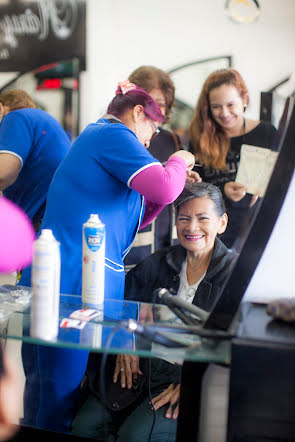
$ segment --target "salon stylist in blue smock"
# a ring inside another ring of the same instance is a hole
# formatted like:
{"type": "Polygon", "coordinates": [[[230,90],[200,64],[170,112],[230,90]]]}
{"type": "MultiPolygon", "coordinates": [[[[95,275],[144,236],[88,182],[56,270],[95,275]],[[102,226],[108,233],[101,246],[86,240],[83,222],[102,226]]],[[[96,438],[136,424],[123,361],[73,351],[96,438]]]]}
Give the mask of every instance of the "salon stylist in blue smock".
{"type": "MultiPolygon", "coordinates": [[[[82,264],[82,225],[89,217],[90,213],[97,213],[106,227],[105,292],[105,298],[123,299],[125,277],[123,260],[130,248],[139,228],[150,222],[161,210],[164,206],[174,201],[183,189],[186,179],[194,181],[199,175],[191,171],[194,164],[194,156],[186,151],[179,151],[170,156],[164,168],[148,151],[149,143],[157,133],[157,124],[165,120],[156,102],[143,90],[127,81],[119,84],[116,95],[109,105],[106,116],[89,125],[74,142],[71,150],[58,169],[51,184],[48,195],[46,210],[41,228],[50,228],[61,246],[61,293],[74,294],[81,294],[82,264]]],[[[73,408],[78,394],[78,387],[85,371],[89,352],[40,346],[38,356],[41,383],[39,411],[36,418],[36,426],[62,432],[67,432],[72,419],[73,408]]],[[[30,272],[28,268],[23,275],[21,284],[26,285],[30,283],[30,272]]]]}

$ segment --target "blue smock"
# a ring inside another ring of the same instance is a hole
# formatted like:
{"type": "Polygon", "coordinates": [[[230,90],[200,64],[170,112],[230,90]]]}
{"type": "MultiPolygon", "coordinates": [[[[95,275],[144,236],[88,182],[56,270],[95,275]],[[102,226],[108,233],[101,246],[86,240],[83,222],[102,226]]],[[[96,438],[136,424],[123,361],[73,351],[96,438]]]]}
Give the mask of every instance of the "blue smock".
{"type": "Polygon", "coordinates": [[[91,213],[97,213],[99,217],[106,227],[106,265],[105,298],[124,299],[124,267],[123,260],[131,246],[144,211],[143,198],[140,194],[130,188],[130,182],[139,172],[145,168],[159,163],[138,140],[134,133],[123,124],[114,124],[105,119],[100,119],[97,123],[88,125],[74,143],[71,150],[56,172],[51,184],[48,195],[47,205],[42,227],[52,229],[55,237],[61,244],[61,293],[70,294],[81,294],[82,260],[82,226],[88,219],[91,213]]]}

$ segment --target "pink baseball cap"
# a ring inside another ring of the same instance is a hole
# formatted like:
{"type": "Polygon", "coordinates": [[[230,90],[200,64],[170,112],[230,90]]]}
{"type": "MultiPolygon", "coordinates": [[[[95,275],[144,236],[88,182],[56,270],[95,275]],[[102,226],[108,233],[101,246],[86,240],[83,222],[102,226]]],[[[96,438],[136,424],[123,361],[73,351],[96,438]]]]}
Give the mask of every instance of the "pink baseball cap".
{"type": "Polygon", "coordinates": [[[33,243],[35,239],[35,233],[31,222],[25,213],[17,206],[2,196],[0,196],[0,273],[7,273],[22,269],[30,264],[32,260],[33,248],[33,243]]]}

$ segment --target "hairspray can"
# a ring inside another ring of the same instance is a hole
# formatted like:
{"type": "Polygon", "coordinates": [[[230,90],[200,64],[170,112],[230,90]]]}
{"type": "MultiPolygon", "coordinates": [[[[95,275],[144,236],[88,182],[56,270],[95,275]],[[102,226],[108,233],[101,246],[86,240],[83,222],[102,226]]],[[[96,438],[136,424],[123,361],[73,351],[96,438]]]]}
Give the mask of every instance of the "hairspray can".
{"type": "Polygon", "coordinates": [[[83,253],[82,270],[82,303],[100,305],[103,307],[104,297],[105,262],[105,225],[100,220],[97,214],[91,214],[87,222],[83,224],[83,248],[82,255],[83,253]]]}
{"type": "Polygon", "coordinates": [[[42,339],[47,340],[56,338],[58,334],[59,318],[60,277],[60,254],[59,243],[54,237],[51,229],[43,229],[40,236],[34,243],[34,251],[31,276],[32,292],[31,318],[30,331],[31,336],[42,339]]]}

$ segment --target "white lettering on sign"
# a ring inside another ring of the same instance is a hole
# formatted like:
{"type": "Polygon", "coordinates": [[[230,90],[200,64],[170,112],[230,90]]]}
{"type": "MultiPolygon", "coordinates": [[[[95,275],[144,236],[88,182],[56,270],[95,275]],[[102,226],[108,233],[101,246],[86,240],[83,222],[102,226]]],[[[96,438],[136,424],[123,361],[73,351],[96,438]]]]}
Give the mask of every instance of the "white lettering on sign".
{"type": "Polygon", "coordinates": [[[30,8],[25,9],[24,13],[20,14],[14,14],[10,15],[6,14],[0,19],[0,30],[4,35],[4,41],[12,47],[18,47],[18,42],[17,37],[26,36],[36,36],[39,40],[44,41],[48,36],[50,28],[57,39],[64,40],[71,36],[75,27],[77,19],[77,13],[78,5],[76,0],[66,0],[62,1],[54,0],[37,0],[38,10],[38,14],[34,13],[30,8]]]}

